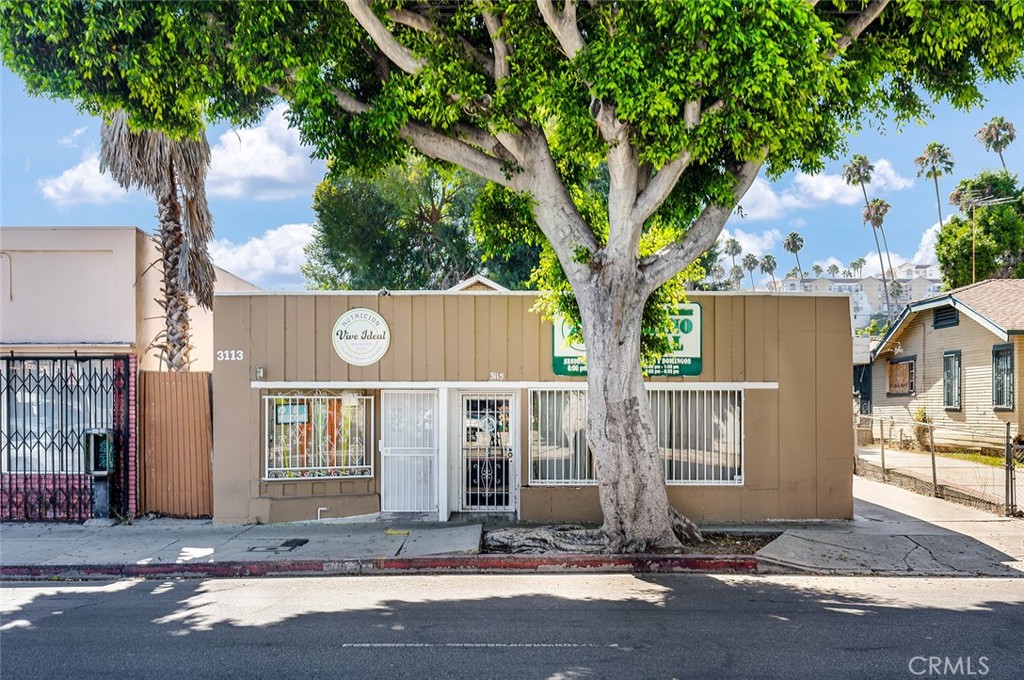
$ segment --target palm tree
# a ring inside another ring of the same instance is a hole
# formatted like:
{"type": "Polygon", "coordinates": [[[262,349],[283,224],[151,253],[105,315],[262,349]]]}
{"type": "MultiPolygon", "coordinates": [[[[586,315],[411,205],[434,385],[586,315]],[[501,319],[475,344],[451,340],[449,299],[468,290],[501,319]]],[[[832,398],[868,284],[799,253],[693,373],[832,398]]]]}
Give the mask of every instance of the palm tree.
{"type": "Polygon", "coordinates": [[[801,279],[801,271],[798,267],[794,266],[786,275],[787,278],[792,278],[801,279]]]}
{"type": "Polygon", "coordinates": [[[855,272],[856,276],[860,277],[862,273],[864,267],[867,263],[865,258],[861,257],[856,259],[850,263],[850,267],[853,272],[855,272]]]}
{"type": "Polygon", "coordinates": [[[802,267],[799,258],[798,253],[802,248],[804,244],[804,240],[797,232],[792,231],[783,242],[783,246],[786,251],[793,253],[796,259],[798,271],[802,271],[802,267]]]}
{"type": "Polygon", "coordinates": [[[738,265],[731,266],[729,277],[732,285],[732,288],[738,290],[743,277],[744,270],[742,266],[738,265]]]}
{"type": "Polygon", "coordinates": [[[752,253],[749,253],[743,257],[742,264],[743,268],[747,270],[750,276],[751,284],[751,290],[755,289],[754,279],[752,275],[754,270],[758,269],[760,265],[760,261],[758,257],[752,253]]]}
{"type": "Polygon", "coordinates": [[[932,142],[927,145],[922,155],[913,160],[919,169],[917,173],[918,178],[923,175],[934,180],[936,195],[940,229],[942,225],[941,201],[938,183],[938,178],[951,172],[955,164],[954,159],[948,147],[936,142],[932,142]]]}
{"type": "Polygon", "coordinates": [[[777,262],[773,255],[769,254],[765,254],[761,260],[759,266],[762,273],[771,276],[773,284],[773,290],[778,290],[778,285],[774,275],[777,268],[777,262]]]}
{"type": "Polygon", "coordinates": [[[711,275],[713,280],[717,282],[721,282],[725,277],[725,272],[724,268],[721,264],[716,262],[711,269],[711,275]]]}
{"type": "Polygon", "coordinates": [[[835,278],[838,274],[840,270],[839,266],[833,263],[826,269],[832,278],[835,278]]]}
{"type": "Polygon", "coordinates": [[[1004,170],[1007,169],[1002,153],[1005,148],[1015,140],[1015,129],[1014,125],[1001,116],[996,116],[977,131],[975,138],[985,146],[986,150],[993,150],[997,152],[1004,170]]]}
{"type": "MultiPolygon", "coordinates": [[[[874,166],[864,154],[855,154],[852,158],[850,163],[844,165],[842,175],[845,182],[851,186],[860,186],[864,198],[866,211],[870,203],[866,191],[866,185],[870,183],[874,166]]],[[[884,293],[885,297],[887,318],[891,319],[892,313],[885,273],[885,262],[876,230],[872,227],[872,233],[876,242],[876,248],[878,252],[884,293]]],[[[867,224],[866,217],[862,224],[867,224]]],[[[886,245],[886,253],[888,256],[888,250],[886,245]]]]}
{"type": "Polygon", "coordinates": [[[741,244],[734,238],[730,238],[725,241],[724,252],[731,257],[733,267],[737,267],[736,257],[743,252],[741,244]]]}
{"type": "Polygon", "coordinates": [[[158,244],[163,267],[163,299],[159,301],[165,315],[165,331],[153,342],[161,349],[161,359],[170,371],[188,370],[190,362],[190,295],[194,296],[199,306],[212,309],[215,272],[206,246],[213,233],[212,220],[205,195],[205,182],[210,160],[210,150],[204,133],[198,140],[173,141],[160,131],[130,131],[126,115],[119,111],[105,118],[101,131],[100,170],[109,172],[115,181],[125,188],[137,187],[153,195],[158,205],[159,235],[158,244]]]}
{"type": "Polygon", "coordinates": [[[812,270],[816,277],[820,277],[824,273],[824,269],[818,264],[812,265],[812,270]]]}

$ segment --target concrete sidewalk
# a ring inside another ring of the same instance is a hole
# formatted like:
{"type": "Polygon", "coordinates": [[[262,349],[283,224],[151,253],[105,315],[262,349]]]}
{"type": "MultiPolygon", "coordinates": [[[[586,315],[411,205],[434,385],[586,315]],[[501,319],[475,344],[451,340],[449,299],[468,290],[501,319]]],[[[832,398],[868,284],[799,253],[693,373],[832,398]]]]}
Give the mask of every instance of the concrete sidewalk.
{"type": "Polygon", "coordinates": [[[0,525],[0,578],[28,578],[221,577],[267,575],[463,572],[614,571],[627,572],[716,571],[735,572],[776,571],[874,575],[1024,576],[1024,520],[1005,518],[858,478],[854,482],[856,518],[851,522],[789,523],[704,527],[706,531],[753,530],[785,532],[755,556],[651,555],[479,555],[482,525],[463,523],[364,521],[337,523],[327,521],[271,525],[227,526],[197,520],[139,519],[129,525],[14,523],[0,525]]]}
{"type": "Polygon", "coordinates": [[[775,541],[758,552],[761,571],[770,571],[773,567],[817,573],[931,576],[1024,576],[1024,519],[999,516],[958,504],[914,493],[892,485],[854,477],[855,517],[852,522],[811,524],[791,528],[775,541]]]}

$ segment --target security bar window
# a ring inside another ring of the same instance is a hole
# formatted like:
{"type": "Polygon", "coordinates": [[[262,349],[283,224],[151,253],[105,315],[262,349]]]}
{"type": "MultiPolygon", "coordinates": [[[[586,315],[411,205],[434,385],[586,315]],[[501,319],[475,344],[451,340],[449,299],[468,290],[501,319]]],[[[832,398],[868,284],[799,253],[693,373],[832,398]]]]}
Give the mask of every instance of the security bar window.
{"type": "Polygon", "coordinates": [[[265,480],[332,477],[365,478],[373,477],[373,458],[369,442],[373,442],[372,397],[346,394],[316,393],[298,393],[285,395],[273,395],[264,397],[266,434],[265,447],[265,480]]]}
{"type": "MultiPolygon", "coordinates": [[[[658,447],[664,462],[666,484],[738,485],[743,483],[743,430],[742,411],[743,395],[741,390],[675,390],[649,385],[648,389],[658,447]]],[[[530,391],[530,483],[535,486],[562,485],[590,485],[596,483],[595,463],[586,441],[587,392],[583,389],[536,389],[530,391]]]]}
{"type": "Polygon", "coordinates": [[[993,407],[999,410],[1014,410],[1013,344],[993,346],[992,358],[993,407]]]}
{"type": "Polygon", "coordinates": [[[943,352],[943,405],[946,410],[961,410],[961,354],[959,350],[943,352]]]}

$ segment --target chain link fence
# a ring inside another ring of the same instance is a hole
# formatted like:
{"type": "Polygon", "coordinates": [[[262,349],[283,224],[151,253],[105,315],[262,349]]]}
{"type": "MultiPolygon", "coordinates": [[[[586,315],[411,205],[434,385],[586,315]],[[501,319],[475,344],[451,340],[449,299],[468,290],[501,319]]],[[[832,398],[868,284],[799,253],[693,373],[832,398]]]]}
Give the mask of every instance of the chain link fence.
{"type": "Polygon", "coordinates": [[[1018,504],[1018,490],[1024,488],[1024,437],[1012,434],[1009,422],[1002,430],[943,425],[895,418],[856,415],[854,419],[857,474],[873,477],[937,497],[963,502],[1011,516],[1024,514],[1018,504]]]}

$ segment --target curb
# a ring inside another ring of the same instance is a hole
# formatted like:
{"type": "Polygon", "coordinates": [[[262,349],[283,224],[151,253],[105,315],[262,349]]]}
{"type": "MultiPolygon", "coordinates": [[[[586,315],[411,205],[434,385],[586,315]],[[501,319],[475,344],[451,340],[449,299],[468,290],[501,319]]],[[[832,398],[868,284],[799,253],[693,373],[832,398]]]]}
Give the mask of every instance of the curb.
{"type": "Polygon", "coordinates": [[[549,554],[545,555],[460,555],[417,557],[356,558],[333,560],[289,560],[266,562],[231,562],[172,564],[46,565],[7,565],[0,568],[0,580],[57,580],[182,578],[180,579],[409,574],[554,573],[719,573],[750,574],[758,572],[758,558],[753,555],[596,555],[549,554]]]}

